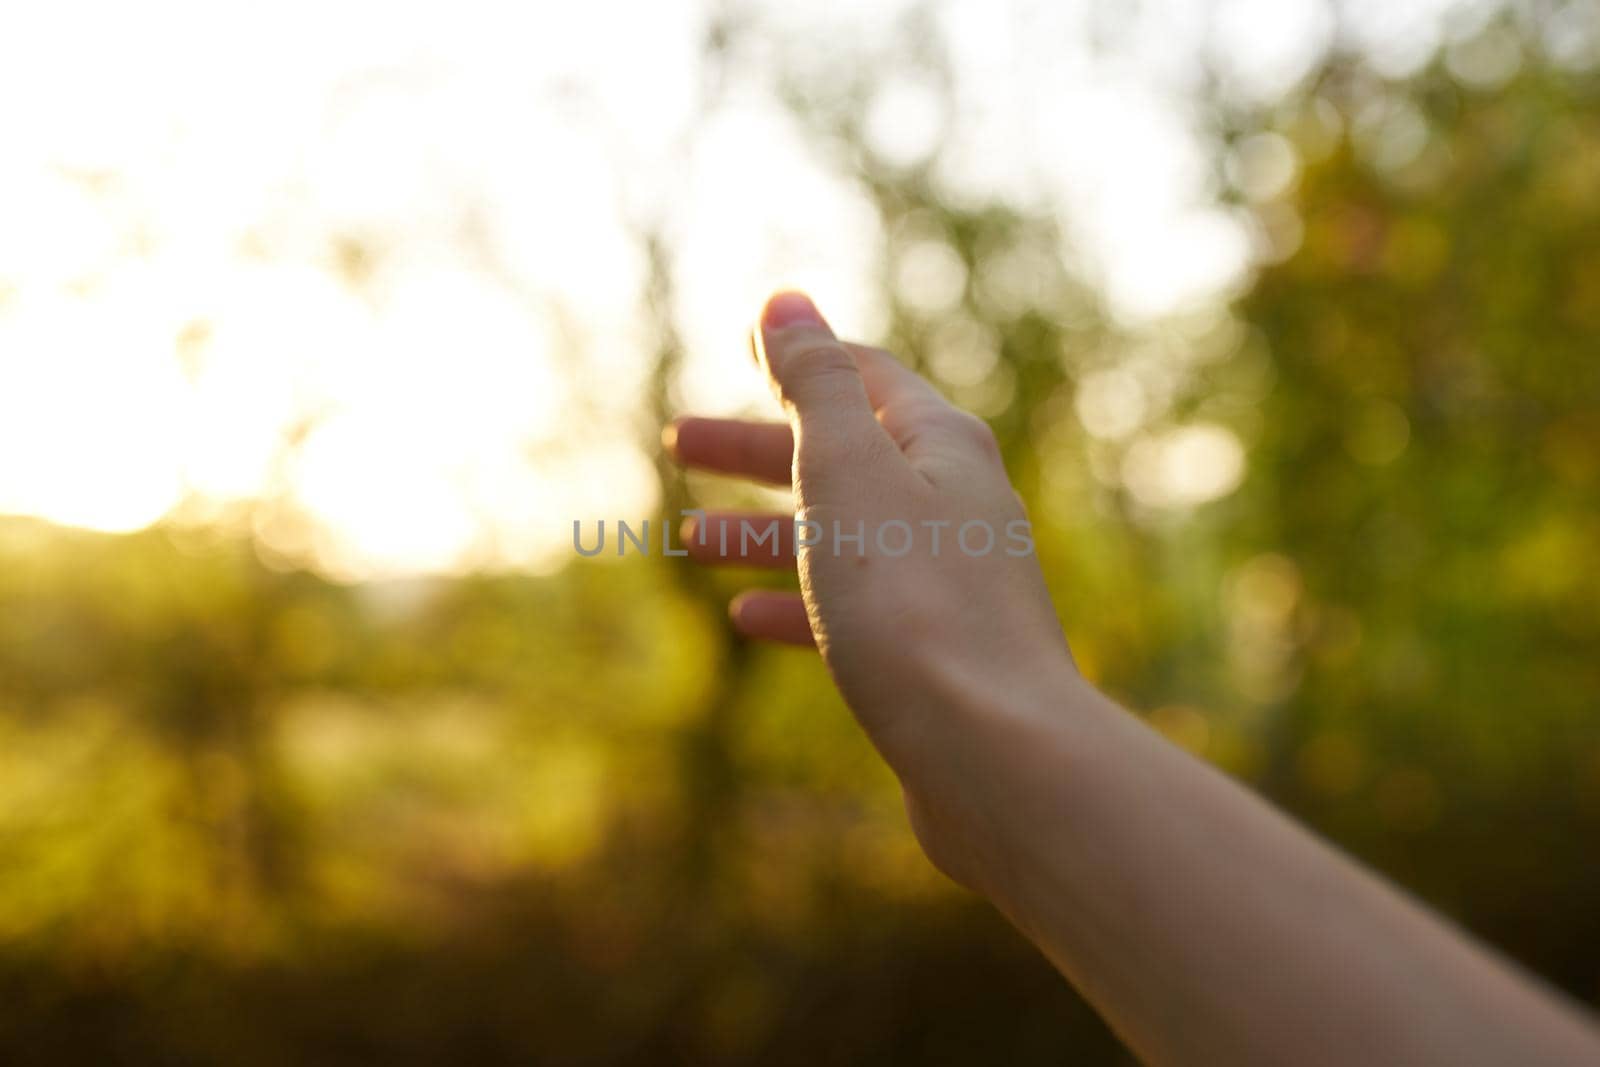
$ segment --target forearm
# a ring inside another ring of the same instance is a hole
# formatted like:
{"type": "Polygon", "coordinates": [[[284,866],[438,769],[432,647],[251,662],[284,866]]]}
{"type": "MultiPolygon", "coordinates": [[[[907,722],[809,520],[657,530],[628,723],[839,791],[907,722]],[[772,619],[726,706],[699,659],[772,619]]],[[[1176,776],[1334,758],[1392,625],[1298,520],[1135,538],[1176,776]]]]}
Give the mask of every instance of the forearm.
{"type": "MultiPolygon", "coordinates": [[[[1299,828],[1221,774],[1173,747],[1084,684],[1073,669],[1035,556],[922,549],[833,552],[796,540],[801,595],[759,592],[732,605],[733,622],[750,636],[818,646],[845,698],[903,783],[918,838],[941,869],[992,898],[1082,990],[1140,1055],[1160,1063],[1600,1063],[1600,1040],[1573,1010],[1299,828]]],[[[789,428],[696,419],[677,425],[670,444],[687,463],[794,487],[797,513],[830,515],[865,525],[964,529],[981,519],[1001,530],[1026,521],[992,434],[884,351],[841,344],[808,299],[790,292],[768,301],[755,346],[789,418],[789,428]]],[[[700,554],[725,562],[750,562],[720,545],[700,554]]]]}
{"type": "Polygon", "coordinates": [[[986,736],[968,751],[993,764],[982,778],[984,826],[994,835],[982,884],[997,904],[1054,962],[1143,1057],[1155,1063],[1600,1063],[1600,1040],[1576,1011],[1281,815],[1230,779],[1173,746],[1068,672],[1051,704],[972,715],[986,736]]]}

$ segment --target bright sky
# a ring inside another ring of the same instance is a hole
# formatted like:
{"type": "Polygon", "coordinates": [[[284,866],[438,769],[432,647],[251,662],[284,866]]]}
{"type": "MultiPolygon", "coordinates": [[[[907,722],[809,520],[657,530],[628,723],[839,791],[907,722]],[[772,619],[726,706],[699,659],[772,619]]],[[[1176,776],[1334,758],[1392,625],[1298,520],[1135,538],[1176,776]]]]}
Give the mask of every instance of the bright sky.
{"type": "MultiPolygon", "coordinates": [[[[349,577],[443,571],[476,565],[547,566],[569,548],[571,520],[645,515],[653,502],[651,472],[632,435],[643,361],[641,224],[669,235],[679,281],[677,313],[692,355],[686,399],[702,410],[729,411],[769,402],[743,357],[744,331],[764,293],[784,284],[809,287],[844,332],[869,337],[882,316],[867,293],[882,237],[864,197],[815,154],[775,95],[775,56],[801,71],[859,70],[889,45],[908,2],[735,4],[742,31],[714,109],[699,115],[709,5],[689,0],[570,3],[401,3],[389,0],[96,4],[55,0],[0,10],[0,406],[0,509],[103,530],[139,529],[179,506],[226,517],[229,504],[269,497],[310,523],[263,522],[257,533],[280,550],[349,577]]],[[[1066,0],[934,0],[935,24],[956,68],[956,101],[939,175],[952,195],[1017,197],[1068,218],[1113,309],[1133,322],[1224,293],[1248,272],[1247,238],[1215,204],[1207,152],[1189,94],[1205,61],[1239,94],[1268,99],[1293,85],[1328,44],[1333,27],[1317,0],[1153,0],[1142,5],[1066,0]]],[[[1485,6],[1441,0],[1355,0],[1352,32],[1386,70],[1405,72],[1485,6]]],[[[893,158],[915,160],[934,149],[943,116],[928,86],[886,77],[866,115],[874,145],[893,158]]]]}

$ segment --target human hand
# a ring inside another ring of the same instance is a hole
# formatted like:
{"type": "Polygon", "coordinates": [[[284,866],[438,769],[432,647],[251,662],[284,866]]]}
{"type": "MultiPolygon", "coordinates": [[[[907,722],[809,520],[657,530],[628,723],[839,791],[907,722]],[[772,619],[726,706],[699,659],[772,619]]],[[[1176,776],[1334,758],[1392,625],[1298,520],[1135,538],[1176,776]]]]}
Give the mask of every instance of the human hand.
{"type": "Polygon", "coordinates": [[[780,292],[765,307],[753,346],[788,416],[788,425],[699,418],[679,419],[664,436],[676,459],[691,466],[794,488],[795,516],[711,512],[685,529],[686,548],[701,562],[799,568],[800,594],[749,590],[729,605],[734,626],[752,638],[817,645],[847,703],[903,783],[914,826],[931,859],[959,882],[983,888],[984,779],[972,762],[985,743],[1003,744],[1005,717],[1077,677],[1042,577],[1021,502],[1010,486],[994,436],[983,421],[948,404],[932,386],[882,350],[840,342],[806,296],[780,292]]]}
{"type": "Polygon", "coordinates": [[[1600,1039],[1586,1018],[1276,812],[1243,787],[1167,742],[1086,684],[1074,669],[1034,556],[1010,535],[1025,518],[986,426],[946,404],[929,385],[880,350],[840,343],[805,296],[779,293],[765,307],[757,350],[788,415],[788,427],[709,419],[681,419],[666,436],[677,458],[693,466],[792,486],[802,538],[782,515],[774,529],[789,533],[776,552],[739,534],[773,519],[711,513],[685,536],[691,553],[708,562],[784,565],[797,557],[801,594],[744,593],[731,606],[735,626],[752,637],[817,645],[849,705],[901,781],[917,837],[937,867],[987,896],[1070,978],[1139,1056],[1152,1063],[1600,1063],[1600,1039]],[[962,551],[960,530],[978,521],[995,535],[987,552],[962,551]],[[945,534],[941,553],[931,547],[935,529],[945,534]]]}

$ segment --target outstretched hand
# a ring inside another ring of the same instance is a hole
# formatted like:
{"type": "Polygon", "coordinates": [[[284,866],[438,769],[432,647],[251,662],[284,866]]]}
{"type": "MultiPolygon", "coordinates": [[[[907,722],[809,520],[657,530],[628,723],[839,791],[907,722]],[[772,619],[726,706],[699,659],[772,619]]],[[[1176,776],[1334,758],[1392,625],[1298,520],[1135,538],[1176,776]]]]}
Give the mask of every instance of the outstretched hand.
{"type": "Polygon", "coordinates": [[[807,297],[785,292],[768,301],[754,348],[788,414],[788,426],[709,419],[681,419],[666,438],[685,464],[794,487],[795,516],[710,515],[685,533],[690,551],[706,562],[798,567],[801,594],[746,592],[730,606],[735,625],[751,637],[817,645],[851,708],[901,781],[914,828],[930,859],[953,878],[986,894],[1081,990],[1141,1057],[1160,1063],[1600,1063],[1600,1035],[1574,1010],[1291,822],[1236,783],[1168,743],[1089,686],[1076,672],[1046,592],[1023,513],[986,425],[948,405],[930,386],[883,351],[839,342],[807,297]],[[746,531],[768,529],[771,539],[756,544],[746,531]]]}
{"type": "Polygon", "coordinates": [[[931,385],[883,350],[839,341],[807,296],[789,291],[770,298],[751,345],[788,416],[788,425],[705,418],[680,418],[664,436],[675,457],[689,466],[794,488],[794,515],[711,512],[683,533],[690,555],[712,564],[798,568],[800,593],[748,590],[729,605],[734,626],[749,637],[818,647],[848,704],[903,782],[918,835],[936,864],[969,885],[979,879],[955,840],[971,836],[953,824],[982,817],[956,786],[970,724],[954,722],[979,694],[1042,684],[1057,688],[1072,663],[1043,580],[1023,508],[1008,480],[994,436],[984,421],[951,406],[931,385]]]}

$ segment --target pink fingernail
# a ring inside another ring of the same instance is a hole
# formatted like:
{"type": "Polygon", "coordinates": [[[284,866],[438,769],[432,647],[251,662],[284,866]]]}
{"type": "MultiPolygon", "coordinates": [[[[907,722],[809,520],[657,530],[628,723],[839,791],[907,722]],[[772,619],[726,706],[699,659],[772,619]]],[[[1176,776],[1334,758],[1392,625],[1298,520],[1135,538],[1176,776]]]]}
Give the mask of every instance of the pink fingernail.
{"type": "Polygon", "coordinates": [[[763,312],[762,321],[764,327],[775,329],[798,325],[825,326],[825,321],[809,297],[799,292],[787,291],[775,294],[768,301],[763,312]]]}

